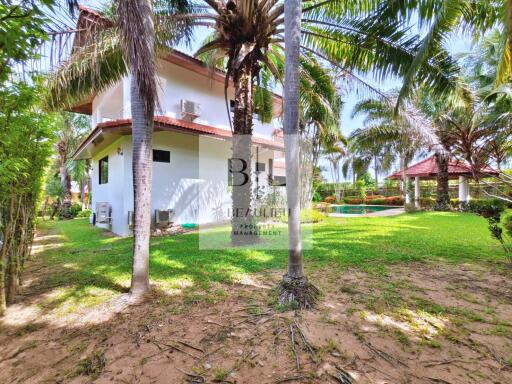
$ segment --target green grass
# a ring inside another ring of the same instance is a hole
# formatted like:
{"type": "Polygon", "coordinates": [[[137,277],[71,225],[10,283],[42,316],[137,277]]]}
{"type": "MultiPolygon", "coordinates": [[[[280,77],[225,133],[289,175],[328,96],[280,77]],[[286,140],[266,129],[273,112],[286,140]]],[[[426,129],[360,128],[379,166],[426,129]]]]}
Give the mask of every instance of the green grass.
{"type": "MultiPolygon", "coordinates": [[[[504,260],[503,252],[495,241],[490,238],[485,219],[470,214],[448,213],[418,213],[389,217],[351,218],[329,218],[322,223],[314,225],[312,248],[303,252],[308,270],[325,267],[338,268],[356,266],[375,273],[383,273],[387,265],[398,262],[443,260],[451,263],[504,260]]],[[[125,292],[130,284],[132,239],[109,237],[102,230],[91,227],[85,218],[69,221],[40,223],[40,227],[61,238],[61,247],[48,249],[44,251],[45,263],[56,267],[54,273],[46,277],[47,287],[56,287],[49,299],[43,304],[51,310],[57,308],[73,310],[77,307],[92,306],[117,293],[125,292]]],[[[150,274],[152,282],[166,289],[193,291],[191,298],[194,302],[215,300],[215,294],[207,291],[214,282],[232,282],[252,273],[269,269],[285,269],[287,259],[287,250],[228,249],[208,250],[199,249],[199,234],[191,233],[177,236],[153,238],[151,242],[150,274]]]]}

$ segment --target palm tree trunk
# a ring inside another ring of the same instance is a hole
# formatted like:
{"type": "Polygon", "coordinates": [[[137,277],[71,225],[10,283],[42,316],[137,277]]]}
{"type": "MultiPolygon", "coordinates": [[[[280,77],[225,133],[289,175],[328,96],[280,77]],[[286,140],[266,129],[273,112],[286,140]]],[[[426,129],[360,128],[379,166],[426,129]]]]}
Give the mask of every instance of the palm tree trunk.
{"type": "Polygon", "coordinates": [[[253,216],[251,212],[252,202],[252,158],[251,154],[252,136],[253,92],[252,76],[254,63],[250,59],[246,59],[241,65],[234,77],[235,93],[234,128],[232,156],[231,162],[232,178],[232,223],[231,240],[233,245],[239,246],[254,243],[258,237],[254,227],[253,216]]]}
{"type": "Polygon", "coordinates": [[[132,161],[133,181],[134,203],[134,233],[133,258],[131,288],[131,293],[135,295],[143,294],[149,290],[149,247],[151,228],[151,198],[152,176],[152,155],[153,117],[153,113],[146,114],[145,109],[145,104],[140,94],[136,79],[132,76],[131,92],[132,131],[133,143],[133,157],[132,161]]]}
{"type": "Polygon", "coordinates": [[[63,190],[63,197],[60,214],[60,219],[68,219],[72,218],[70,213],[71,201],[72,197],[71,190],[71,177],[68,170],[66,165],[67,159],[67,153],[64,151],[59,153],[60,157],[60,170],[59,170],[61,182],[63,190]]]}
{"type": "Polygon", "coordinates": [[[299,188],[299,134],[298,130],[299,118],[299,70],[301,7],[301,0],[287,0],[284,5],[285,23],[285,71],[284,94],[284,131],[286,178],[286,189],[289,215],[288,222],[289,251],[288,264],[288,270],[281,283],[279,295],[279,302],[283,304],[295,302],[302,308],[307,308],[314,305],[318,290],[310,284],[304,274],[300,219],[299,188]]]}
{"type": "Polygon", "coordinates": [[[377,156],[374,156],[374,167],[375,183],[375,187],[377,191],[378,189],[378,169],[377,160],[377,156]]]}
{"type": "Polygon", "coordinates": [[[440,211],[449,211],[451,207],[450,206],[449,188],[448,184],[449,178],[448,171],[449,161],[449,157],[446,153],[438,152],[435,155],[438,170],[437,177],[436,202],[435,206],[435,210],[440,211]]]}

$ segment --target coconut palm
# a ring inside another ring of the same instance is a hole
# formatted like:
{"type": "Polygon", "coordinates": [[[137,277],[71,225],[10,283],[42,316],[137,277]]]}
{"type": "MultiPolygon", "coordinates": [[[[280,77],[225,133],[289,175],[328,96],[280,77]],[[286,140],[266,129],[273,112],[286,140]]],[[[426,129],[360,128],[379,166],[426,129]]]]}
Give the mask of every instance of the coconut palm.
{"type": "MultiPolygon", "coordinates": [[[[490,30],[498,28],[500,36],[499,42],[496,47],[499,54],[498,65],[493,80],[495,87],[510,80],[512,76],[512,0],[499,0],[495,1],[481,0],[426,0],[411,0],[409,1],[391,1],[382,3],[376,16],[382,21],[389,19],[395,21],[399,19],[408,20],[412,17],[418,20],[418,25],[426,31],[416,51],[416,55],[404,77],[404,82],[399,94],[398,101],[402,100],[411,93],[418,79],[424,84],[428,84],[418,74],[418,70],[438,55],[445,55],[444,45],[450,37],[451,33],[458,30],[471,31],[475,41],[480,40],[490,30]]],[[[464,89],[455,87],[461,96],[466,97],[464,89]]],[[[444,87],[439,84],[434,90],[444,87]]]]}

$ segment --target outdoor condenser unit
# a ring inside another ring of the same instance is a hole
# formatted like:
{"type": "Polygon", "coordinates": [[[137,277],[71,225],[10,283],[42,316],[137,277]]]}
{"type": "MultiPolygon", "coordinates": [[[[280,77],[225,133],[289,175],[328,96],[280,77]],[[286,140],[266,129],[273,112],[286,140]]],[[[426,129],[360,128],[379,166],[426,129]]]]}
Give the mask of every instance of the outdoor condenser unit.
{"type": "Polygon", "coordinates": [[[134,226],[134,211],[128,211],[128,224],[129,228],[133,228],[134,226]]]}
{"type": "Polygon", "coordinates": [[[157,226],[163,226],[167,225],[171,223],[174,216],[174,210],[170,209],[168,210],[155,210],[155,222],[157,226]]]}
{"type": "Polygon", "coordinates": [[[96,206],[96,222],[99,223],[110,223],[110,206],[108,202],[98,202],[96,206]]]}
{"type": "Polygon", "coordinates": [[[200,116],[201,112],[200,104],[195,102],[183,99],[181,101],[181,109],[182,117],[187,120],[192,121],[196,118],[200,116]]]}

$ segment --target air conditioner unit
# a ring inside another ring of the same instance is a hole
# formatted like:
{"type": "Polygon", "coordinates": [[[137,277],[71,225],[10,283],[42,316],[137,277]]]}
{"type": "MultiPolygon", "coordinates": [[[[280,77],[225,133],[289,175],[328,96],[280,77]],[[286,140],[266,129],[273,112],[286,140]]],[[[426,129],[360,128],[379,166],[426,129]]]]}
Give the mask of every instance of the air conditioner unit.
{"type": "Polygon", "coordinates": [[[170,209],[171,210],[155,210],[155,222],[157,226],[165,226],[170,224],[171,223],[174,216],[174,210],[170,209]]]}
{"type": "Polygon", "coordinates": [[[199,117],[201,113],[200,104],[195,102],[183,99],[181,101],[181,110],[182,118],[186,120],[192,121],[198,117],[199,117]]]}
{"type": "Polygon", "coordinates": [[[128,224],[129,228],[133,228],[134,226],[134,220],[135,222],[134,216],[134,212],[132,211],[128,211],[128,224]]]}
{"type": "Polygon", "coordinates": [[[96,222],[99,223],[110,223],[110,218],[111,220],[110,213],[110,206],[108,202],[98,202],[96,205],[96,222]]]}

